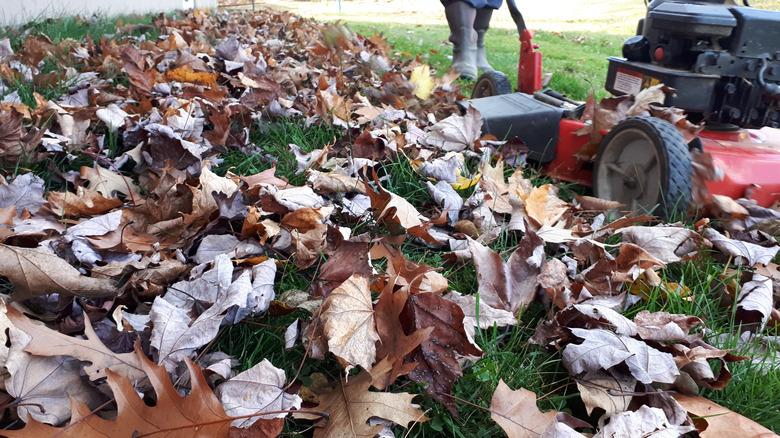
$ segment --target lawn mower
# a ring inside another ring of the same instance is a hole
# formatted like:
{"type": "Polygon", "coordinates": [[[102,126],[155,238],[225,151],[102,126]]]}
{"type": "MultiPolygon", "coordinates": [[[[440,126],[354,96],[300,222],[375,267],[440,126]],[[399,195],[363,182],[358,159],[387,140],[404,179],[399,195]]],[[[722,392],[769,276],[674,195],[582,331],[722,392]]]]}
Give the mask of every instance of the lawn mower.
{"type": "Polygon", "coordinates": [[[593,188],[595,196],[624,203],[628,209],[649,212],[667,219],[685,212],[689,205],[692,191],[692,149],[710,153],[716,166],[725,171],[722,180],[706,182],[710,194],[726,195],[732,198],[749,197],[762,206],[771,206],[780,199],[780,129],[780,29],[780,12],[726,4],[724,0],[694,1],[654,0],[647,7],[647,16],[639,21],[637,35],[626,40],[622,48],[623,57],[610,57],[605,89],[614,95],[637,94],[643,89],[660,83],[677,90],[666,98],[664,105],[684,109],[691,121],[705,123],[705,129],[692,141],[687,142],[671,123],[655,117],[630,117],[618,123],[603,136],[593,163],[581,164],[574,155],[590,138],[575,133],[586,125],[581,119],[585,106],[551,90],[542,90],[542,55],[532,41],[533,33],[517,20],[521,45],[516,92],[512,92],[507,76],[499,72],[485,73],[477,79],[471,100],[463,102],[478,109],[483,119],[483,131],[502,139],[518,137],[529,147],[528,159],[540,164],[544,172],[561,180],[579,183],[593,188]]]}

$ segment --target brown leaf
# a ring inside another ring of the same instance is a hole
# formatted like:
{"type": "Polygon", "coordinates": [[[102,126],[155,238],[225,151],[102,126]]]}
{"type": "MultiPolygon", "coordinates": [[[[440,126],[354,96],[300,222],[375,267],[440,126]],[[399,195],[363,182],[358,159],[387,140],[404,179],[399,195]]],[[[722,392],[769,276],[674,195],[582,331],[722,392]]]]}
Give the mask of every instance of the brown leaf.
{"type": "Polygon", "coordinates": [[[454,382],[463,375],[458,356],[481,356],[482,352],[469,341],[463,327],[464,313],[458,305],[434,293],[420,293],[409,297],[406,306],[401,314],[401,321],[407,334],[430,327],[434,327],[429,340],[423,341],[420,346],[406,356],[405,363],[417,362],[417,367],[408,374],[409,378],[418,383],[427,383],[426,390],[433,398],[440,401],[455,415],[456,406],[452,398],[448,397],[454,382]]]}
{"type": "Polygon", "coordinates": [[[544,260],[544,244],[535,233],[528,231],[519,246],[506,262],[497,253],[475,241],[469,239],[469,246],[477,273],[478,292],[482,300],[492,308],[509,310],[515,316],[533,302],[539,285],[537,278],[544,260]]]}
{"type": "Polygon", "coordinates": [[[49,192],[48,196],[48,200],[50,207],[56,214],[64,216],[76,217],[88,215],[97,215],[106,213],[113,209],[122,205],[122,201],[117,197],[106,198],[100,192],[87,190],[82,187],[78,187],[76,193],[66,192],[49,192]]]}
{"type": "Polygon", "coordinates": [[[7,315],[15,327],[31,336],[31,341],[24,347],[24,351],[39,356],[50,356],[65,355],[70,356],[91,364],[83,368],[92,381],[106,377],[106,371],[111,370],[115,373],[129,378],[135,381],[145,376],[142,364],[137,355],[133,353],[117,354],[108,349],[99,339],[93,328],[89,318],[84,319],[85,339],[68,336],[48,328],[43,324],[29,319],[13,307],[7,307],[7,315]]]}
{"type": "Polygon", "coordinates": [[[191,377],[192,389],[189,396],[181,397],[173,385],[164,367],[155,365],[144,356],[140,349],[136,348],[135,352],[157,395],[156,403],[153,407],[146,404],[127,377],[120,376],[108,370],[108,383],[116,400],[118,410],[116,420],[106,420],[94,414],[87,406],[71,398],[71,403],[73,415],[69,424],[63,428],[52,427],[36,421],[30,421],[23,429],[3,432],[7,437],[33,437],[37,438],[54,437],[84,437],[101,436],[110,437],[166,433],[166,437],[177,438],[200,437],[204,438],[227,437],[230,424],[233,418],[227,415],[222,406],[209,387],[200,368],[187,359],[186,363],[191,377]]]}
{"type": "Polygon", "coordinates": [[[693,230],[679,226],[658,225],[653,227],[639,226],[633,226],[619,229],[615,232],[623,234],[623,242],[633,243],[664,263],[675,263],[698,252],[700,245],[701,236],[693,230]]]}
{"type": "Polygon", "coordinates": [[[24,248],[0,244],[0,275],[5,276],[15,286],[12,294],[13,300],[21,300],[33,297],[54,293],[94,298],[116,296],[119,292],[116,283],[109,279],[87,277],[61,258],[42,247],[32,248],[24,248]]]}
{"type": "Polygon", "coordinates": [[[701,438],[721,438],[725,436],[762,438],[777,437],[772,431],[749,419],[707,399],[699,396],[693,397],[673,392],[674,399],[693,416],[700,418],[694,422],[701,438]]]}
{"type": "Polygon", "coordinates": [[[366,423],[370,417],[377,417],[392,421],[406,428],[409,422],[424,422],[429,420],[424,413],[410,405],[414,395],[405,393],[368,392],[372,381],[371,376],[367,370],[363,370],[359,375],[350,378],[347,382],[342,381],[336,386],[318,393],[319,403],[317,409],[330,414],[323,427],[316,423],[315,437],[343,438],[366,437],[373,437],[382,429],[382,425],[370,426],[366,423]]]}
{"type": "Polygon", "coordinates": [[[511,390],[501,379],[491,399],[491,417],[507,434],[509,438],[537,438],[556,417],[557,411],[550,411],[543,413],[539,410],[536,404],[536,394],[523,388],[511,390]]]}
{"type": "Polygon", "coordinates": [[[368,278],[357,275],[353,275],[332,291],[323,302],[320,314],[320,322],[323,326],[323,332],[328,342],[328,350],[336,355],[348,371],[352,365],[359,365],[367,370],[374,364],[376,352],[375,343],[380,339],[375,325],[368,278]]]}
{"type": "Polygon", "coordinates": [[[379,339],[376,344],[376,356],[388,362],[388,369],[380,374],[376,368],[371,370],[373,385],[382,391],[400,376],[408,373],[416,367],[416,363],[403,363],[404,357],[417,347],[424,341],[428,340],[434,327],[429,327],[415,331],[409,335],[404,332],[403,327],[399,318],[406,304],[409,294],[409,287],[404,287],[393,293],[393,283],[389,282],[383,290],[375,307],[376,326],[379,339]]]}
{"type": "Polygon", "coordinates": [[[357,274],[367,278],[372,275],[373,268],[370,262],[370,258],[367,244],[363,242],[344,241],[320,268],[318,278],[310,285],[309,292],[314,296],[325,296],[345,281],[353,274],[357,274]]]}

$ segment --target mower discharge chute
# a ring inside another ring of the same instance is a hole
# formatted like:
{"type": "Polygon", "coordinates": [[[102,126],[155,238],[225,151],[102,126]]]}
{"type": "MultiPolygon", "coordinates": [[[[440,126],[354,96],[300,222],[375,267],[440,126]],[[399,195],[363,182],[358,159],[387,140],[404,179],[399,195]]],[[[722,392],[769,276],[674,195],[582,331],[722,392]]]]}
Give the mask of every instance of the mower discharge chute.
{"type": "Polygon", "coordinates": [[[616,95],[637,94],[644,89],[660,83],[677,90],[666,98],[665,105],[684,109],[692,122],[705,122],[705,129],[692,142],[686,142],[673,125],[662,119],[650,117],[632,117],[618,123],[603,137],[594,163],[579,164],[573,154],[589,140],[575,133],[586,125],[580,119],[586,107],[551,90],[541,91],[541,55],[532,41],[533,31],[522,31],[517,91],[513,94],[506,75],[497,72],[485,73],[476,82],[472,99],[463,105],[473,105],[483,116],[483,131],[502,139],[520,137],[530,149],[528,159],[542,164],[545,172],[560,179],[592,186],[596,196],[625,203],[630,210],[643,210],[667,218],[685,211],[690,202],[692,186],[691,149],[698,149],[711,154],[714,162],[725,174],[723,180],[706,182],[709,192],[734,198],[749,197],[762,206],[772,206],[780,197],[780,120],[780,12],[724,4],[723,0],[692,2],[656,0],[649,4],[646,17],[639,22],[637,36],[627,39],[623,46],[623,58],[610,57],[606,89],[616,95]]]}

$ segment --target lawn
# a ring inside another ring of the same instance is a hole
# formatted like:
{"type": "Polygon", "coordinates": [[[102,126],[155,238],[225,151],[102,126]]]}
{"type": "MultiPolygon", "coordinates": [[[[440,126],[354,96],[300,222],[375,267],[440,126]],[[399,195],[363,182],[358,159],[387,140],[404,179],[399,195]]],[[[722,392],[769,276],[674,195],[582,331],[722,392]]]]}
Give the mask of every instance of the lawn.
{"type": "MultiPolygon", "coordinates": [[[[435,219],[443,209],[425,183],[436,179],[419,173],[423,163],[445,155],[412,136],[416,128],[433,129],[425,114],[435,114],[439,122],[451,113],[458,85],[467,96],[471,83],[458,81],[455,90],[419,99],[408,86],[412,70],[428,63],[439,81],[449,66],[448,34],[438,3],[432,13],[414,10],[414,2],[328,2],[268,2],[275,7],[299,8],[322,20],[344,20],[329,26],[292,19],[286,15],[231,16],[201,13],[97,19],[65,18],[0,31],[15,53],[23,53],[30,39],[46,34],[52,44],[41,60],[33,81],[3,63],[0,96],[14,96],[35,115],[35,122],[65,138],[66,115],[86,123],[80,143],[52,136],[42,157],[3,153],[3,174],[9,182],[31,170],[42,179],[48,200],[62,192],[85,194],[100,183],[79,176],[90,166],[128,177],[114,189],[119,204],[104,213],[124,211],[123,223],[106,232],[117,239],[115,246],[101,245],[99,238],[84,242],[106,261],[83,260],[65,230],[99,215],[40,215],[63,227],[28,239],[5,230],[3,247],[33,247],[46,239],[61,241],[60,255],[94,279],[106,271],[127,288],[121,297],[48,300],[33,292],[24,309],[65,333],[83,333],[85,313],[106,325],[117,325],[107,317],[121,304],[130,315],[146,316],[161,298],[182,290],[195,295],[200,271],[217,268],[206,265],[192,269],[211,244],[207,236],[233,236],[264,248],[256,254],[230,253],[236,277],[271,258],[277,272],[270,280],[276,299],[264,310],[232,324],[220,312],[215,335],[185,354],[199,362],[208,353],[223,352],[235,358],[234,370],[247,371],[266,359],[285,374],[281,387],[304,398],[303,408],[314,412],[327,396],[323,386],[343,384],[345,360],[331,353],[315,360],[313,342],[286,347],[287,328],[296,323],[327,324],[327,320],[288,296],[325,283],[341,256],[371,281],[368,310],[375,312],[383,298],[443,278],[446,290],[472,296],[486,287],[484,260],[458,260],[453,251],[410,237],[415,221],[394,216],[402,210],[462,242],[473,231],[500,263],[514,263],[540,223],[528,222],[526,233],[510,229],[510,213],[503,212],[496,228],[476,228],[476,214],[452,226],[435,219]],[[317,171],[352,168],[347,160],[373,158],[376,183],[367,169],[352,181],[370,191],[384,189],[404,200],[370,201],[374,215],[354,217],[346,205],[359,198],[346,185],[337,191],[311,193],[328,204],[307,209],[316,219],[297,217],[271,193],[281,189],[250,183],[248,178],[270,169],[295,186],[312,187],[317,171]],[[263,53],[264,72],[231,70],[217,46],[234,32],[257,32],[245,56],[263,53]],[[62,111],[42,111],[49,102],[78,93],[75,76],[59,75],[68,65],[106,80],[89,86],[95,96],[78,110],[62,103],[62,111]],[[350,243],[391,247],[398,255],[373,258],[366,270],[339,249],[346,231],[360,239],[350,243]],[[391,72],[379,77],[359,61],[360,48],[382,54],[383,44],[376,34],[386,39],[391,72]],[[132,270],[108,271],[109,259],[137,247],[132,270]],[[143,134],[140,127],[154,120],[166,122],[180,137],[143,134]],[[118,128],[96,108],[106,108],[117,103],[127,112],[118,128]],[[405,105],[399,120],[386,113],[358,123],[359,114],[405,105]],[[186,267],[169,278],[156,263],[186,259],[186,267]],[[178,58],[189,52],[209,52],[203,64],[178,58]],[[288,246],[270,232],[273,227],[287,230],[288,246]],[[73,57],[69,47],[84,47],[90,56],[73,57]],[[151,84],[172,86],[170,94],[151,90],[151,84]],[[316,245],[301,237],[322,230],[316,245]],[[187,208],[183,215],[164,207],[166,203],[187,208]],[[305,154],[324,149],[328,161],[305,154]],[[139,47],[144,56],[134,54],[118,47],[139,47]],[[392,138],[399,152],[384,152],[392,138]],[[199,165],[212,165],[213,173],[200,172],[199,165]],[[254,100],[246,98],[245,89],[255,89],[254,100]],[[299,74],[301,60],[312,70],[299,74]],[[178,69],[189,61],[197,71],[178,69]],[[192,159],[187,153],[196,150],[204,155],[192,159]],[[346,121],[336,118],[348,106],[346,121]],[[233,186],[233,199],[221,191],[233,186]]],[[[655,265],[658,283],[643,277],[620,281],[636,303],[622,312],[630,320],[644,311],[688,315],[704,321],[688,335],[748,359],[727,364],[733,379],[721,390],[695,386],[693,391],[775,431],[780,431],[780,378],[776,322],[748,340],[740,339],[742,315],[734,302],[748,282],[753,268],[698,242],[684,258],[655,265]]],[[[560,315],[550,291],[538,293],[548,298],[516,310],[517,324],[476,327],[473,340],[484,354],[462,361],[462,374],[445,393],[432,394],[421,379],[400,377],[386,391],[411,394],[430,421],[392,427],[397,436],[496,437],[505,431],[491,416],[490,404],[500,380],[513,389],[524,388],[535,393],[540,411],[557,410],[589,422],[592,433],[602,410],[589,414],[577,385],[582,377],[572,376],[564,363],[563,348],[546,348],[530,341],[538,326],[560,315]]],[[[607,56],[619,55],[621,44],[642,12],[642,2],[566,2],[550,12],[547,4],[522,5],[544,57],[544,71],[553,73],[549,87],[583,101],[592,90],[602,97],[607,56]]],[[[567,222],[585,228],[619,218],[576,209],[569,204],[586,189],[552,180],[531,167],[517,171],[496,154],[460,154],[459,175],[474,179],[451,190],[460,200],[471,199],[495,177],[502,186],[520,178],[538,188],[558,183],[558,189],[544,188],[547,200],[565,211],[567,222]]],[[[595,290],[582,276],[595,252],[605,259],[621,254],[623,235],[605,235],[590,252],[566,243],[547,241],[537,246],[546,263],[575,263],[562,279],[578,294],[595,290]]],[[[517,35],[502,10],[488,36],[489,60],[515,82],[518,48],[517,35]]],[[[315,433],[310,419],[286,416],[279,432],[284,436],[315,433]]],[[[145,330],[131,330],[148,354],[165,362],[148,324],[145,330]]],[[[14,392],[7,401],[3,427],[20,427],[14,404],[23,405],[26,399],[14,392]]],[[[16,296],[24,286],[14,282],[13,265],[0,265],[5,294],[16,296]]],[[[627,392],[638,399],[664,386],[636,382],[627,392]]],[[[194,299],[188,313],[195,318],[207,313],[214,300],[194,299]]],[[[703,366],[718,376],[724,368],[723,353],[703,366]]],[[[594,319],[585,325],[611,330],[618,319],[594,319]]],[[[693,215],[678,229],[705,233],[693,215]]],[[[670,340],[649,345],[662,349],[686,342],[670,340]]],[[[100,334],[102,342],[114,342],[114,327],[100,334]]],[[[619,361],[612,371],[623,376],[628,366],[619,361]]],[[[26,132],[34,130],[32,117],[19,125],[26,132]]],[[[398,336],[409,336],[417,327],[406,326],[398,336]]],[[[572,345],[571,334],[555,342],[572,345]]],[[[13,111],[0,105],[0,118],[13,111]]],[[[190,377],[176,373],[184,387],[190,377]]],[[[346,373],[357,380],[359,368],[346,373]]]]}

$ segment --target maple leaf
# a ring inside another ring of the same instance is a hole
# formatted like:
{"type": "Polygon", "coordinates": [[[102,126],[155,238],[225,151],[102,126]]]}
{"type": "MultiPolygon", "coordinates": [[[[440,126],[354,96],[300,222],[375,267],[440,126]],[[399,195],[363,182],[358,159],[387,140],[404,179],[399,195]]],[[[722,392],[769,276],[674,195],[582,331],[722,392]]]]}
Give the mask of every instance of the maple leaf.
{"type": "Polygon", "coordinates": [[[416,363],[403,363],[404,357],[430,337],[434,327],[429,327],[415,331],[409,335],[405,334],[399,318],[406,304],[409,294],[409,287],[403,287],[393,293],[394,282],[388,282],[382,291],[375,307],[375,313],[376,327],[379,339],[376,344],[376,357],[382,358],[388,362],[388,367],[381,373],[376,365],[371,371],[374,386],[382,390],[395,381],[398,376],[407,374],[416,367],[416,363]]]}
{"type": "Polygon", "coordinates": [[[675,263],[697,252],[699,248],[700,235],[693,230],[676,226],[659,225],[651,227],[635,226],[619,229],[615,232],[623,234],[623,242],[632,243],[640,247],[657,259],[665,263],[675,263]]]}
{"type": "Polygon", "coordinates": [[[16,177],[9,185],[0,185],[0,207],[5,208],[12,206],[16,208],[17,213],[21,214],[26,208],[29,213],[36,214],[38,210],[45,202],[43,197],[44,189],[44,181],[32,173],[27,173],[16,177]]]}
{"type": "Polygon", "coordinates": [[[537,399],[536,394],[523,388],[511,390],[501,378],[491,400],[491,417],[507,434],[509,438],[537,438],[556,417],[557,411],[552,411],[541,413],[536,404],[537,399]]]}
{"type": "Polygon", "coordinates": [[[478,291],[481,300],[488,305],[496,309],[504,309],[516,316],[520,311],[528,306],[534,300],[539,284],[536,277],[540,272],[541,266],[545,258],[543,241],[532,232],[528,231],[518,247],[505,263],[500,255],[490,249],[475,241],[469,239],[469,246],[477,273],[478,291]]]}
{"type": "Polygon", "coordinates": [[[336,438],[373,437],[382,429],[382,425],[368,426],[369,417],[379,417],[393,422],[405,427],[412,422],[424,422],[429,420],[420,409],[412,407],[411,402],[415,395],[404,393],[369,392],[372,379],[368,371],[364,370],[359,375],[350,378],[347,382],[341,381],[338,385],[317,394],[319,401],[317,408],[330,414],[324,426],[318,426],[313,436],[336,438]]]}
{"type": "Polygon", "coordinates": [[[365,369],[370,369],[375,359],[376,349],[374,343],[380,339],[375,325],[368,278],[356,274],[351,276],[338,287],[333,290],[323,302],[320,312],[320,322],[323,326],[323,332],[327,340],[329,350],[337,356],[348,372],[352,365],[359,365],[365,369]]]}
{"type": "Polygon", "coordinates": [[[765,247],[752,243],[729,238],[711,228],[707,228],[702,235],[712,242],[715,247],[725,254],[735,258],[735,263],[744,264],[748,266],[753,266],[757,264],[766,265],[775,257],[780,247],[776,244],[770,247],[765,247]]]}
{"type": "MultiPolygon", "coordinates": [[[[288,411],[294,409],[300,409],[302,400],[298,395],[285,393],[283,386],[286,380],[284,371],[273,366],[268,360],[264,359],[260,363],[222,383],[216,388],[215,393],[228,413],[235,417],[256,414],[260,414],[260,419],[283,418],[287,413],[281,413],[262,415],[263,412],[278,411],[288,411]]],[[[232,425],[246,429],[253,425],[259,418],[253,416],[233,421],[232,425]]]]}
{"type": "Polygon", "coordinates": [[[433,293],[419,293],[408,298],[407,303],[401,315],[401,320],[407,334],[430,327],[434,327],[429,339],[422,342],[420,346],[406,356],[405,363],[415,362],[419,365],[407,375],[415,382],[428,384],[425,389],[434,399],[439,400],[455,415],[457,406],[449,396],[453,383],[463,375],[458,356],[482,356],[482,351],[470,342],[463,327],[464,313],[458,305],[433,293]]]}
{"type": "Polygon", "coordinates": [[[376,191],[372,189],[367,180],[364,179],[367,194],[370,198],[372,207],[374,210],[374,217],[379,221],[397,229],[399,226],[404,228],[408,233],[421,238],[431,243],[438,244],[439,242],[432,237],[425,228],[425,223],[421,214],[404,198],[383,188],[379,183],[376,173],[374,171],[373,175],[374,181],[377,187],[376,191]]]}
{"type": "Polygon", "coordinates": [[[155,406],[147,405],[127,378],[107,370],[108,382],[117,404],[117,417],[113,420],[106,420],[94,414],[87,406],[71,398],[71,409],[73,413],[69,424],[62,428],[52,427],[33,420],[29,421],[23,429],[2,431],[7,437],[27,437],[44,438],[48,437],[141,436],[165,432],[167,436],[172,438],[201,437],[206,438],[227,437],[230,424],[234,419],[226,414],[219,401],[211,391],[200,368],[186,360],[192,386],[189,396],[182,397],[173,385],[164,367],[155,365],[145,357],[137,345],[135,352],[157,396],[155,406]]]}
{"type": "Polygon", "coordinates": [[[119,290],[113,280],[85,276],[64,260],[42,247],[32,248],[24,248],[0,244],[0,275],[5,276],[14,286],[13,299],[18,300],[55,293],[93,298],[114,296],[118,294],[119,290]]]}
{"type": "Polygon", "coordinates": [[[89,191],[82,187],[78,187],[76,193],[66,192],[49,192],[48,202],[50,207],[56,214],[64,216],[73,216],[77,217],[85,215],[92,215],[103,214],[123,204],[119,197],[107,198],[98,192],[94,191],[89,191]]]}

